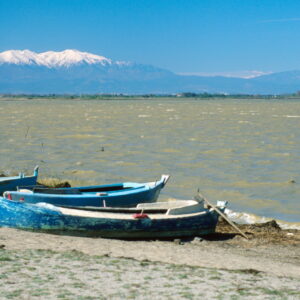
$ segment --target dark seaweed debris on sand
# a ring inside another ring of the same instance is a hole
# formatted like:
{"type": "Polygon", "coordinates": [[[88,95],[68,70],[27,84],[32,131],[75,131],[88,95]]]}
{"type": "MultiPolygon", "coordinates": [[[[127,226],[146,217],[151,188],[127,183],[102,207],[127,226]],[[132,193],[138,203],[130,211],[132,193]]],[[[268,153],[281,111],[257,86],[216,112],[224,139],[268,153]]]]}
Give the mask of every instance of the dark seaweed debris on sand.
{"type": "Polygon", "coordinates": [[[43,184],[45,183],[41,183],[37,182],[38,185],[41,185],[47,188],[66,188],[71,187],[71,185],[68,181],[65,181],[61,182],[55,183],[48,185],[43,184]]]}
{"type": "MultiPolygon", "coordinates": [[[[251,242],[258,244],[272,244],[295,245],[300,245],[300,231],[295,229],[282,229],[275,220],[271,220],[271,221],[263,223],[247,224],[236,224],[238,227],[240,229],[247,235],[251,242]]],[[[231,239],[235,242],[243,242],[244,239],[225,221],[221,219],[218,224],[216,229],[216,233],[222,240],[222,236],[227,238],[225,239],[231,239]]]]}

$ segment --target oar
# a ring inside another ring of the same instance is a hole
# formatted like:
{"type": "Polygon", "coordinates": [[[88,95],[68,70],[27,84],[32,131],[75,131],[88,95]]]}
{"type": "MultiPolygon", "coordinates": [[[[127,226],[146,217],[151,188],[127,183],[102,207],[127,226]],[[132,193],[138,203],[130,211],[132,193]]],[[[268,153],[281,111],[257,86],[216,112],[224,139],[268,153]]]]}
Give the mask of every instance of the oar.
{"type": "Polygon", "coordinates": [[[200,192],[198,189],[198,195],[196,196],[195,197],[196,200],[200,200],[202,199],[220,215],[235,229],[245,238],[248,239],[248,238],[245,233],[242,232],[233,222],[229,220],[229,218],[214,205],[209,202],[200,192]]]}

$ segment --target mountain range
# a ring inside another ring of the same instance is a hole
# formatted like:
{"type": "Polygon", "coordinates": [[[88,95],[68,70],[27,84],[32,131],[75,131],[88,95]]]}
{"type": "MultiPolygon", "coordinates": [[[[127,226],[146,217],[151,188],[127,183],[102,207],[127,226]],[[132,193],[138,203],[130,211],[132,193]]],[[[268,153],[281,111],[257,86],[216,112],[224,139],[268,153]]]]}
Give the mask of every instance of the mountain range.
{"type": "Polygon", "coordinates": [[[145,94],[163,94],[189,92],[200,93],[245,94],[275,94],[294,93],[300,90],[300,71],[296,70],[269,74],[247,79],[219,76],[188,76],[176,74],[168,70],[149,65],[120,61],[115,61],[102,56],[76,50],[67,50],[59,52],[50,51],[39,53],[27,50],[10,50],[0,53],[0,93],[4,94],[8,93],[17,94],[21,93],[28,94],[55,94],[102,93],[145,94]]]}

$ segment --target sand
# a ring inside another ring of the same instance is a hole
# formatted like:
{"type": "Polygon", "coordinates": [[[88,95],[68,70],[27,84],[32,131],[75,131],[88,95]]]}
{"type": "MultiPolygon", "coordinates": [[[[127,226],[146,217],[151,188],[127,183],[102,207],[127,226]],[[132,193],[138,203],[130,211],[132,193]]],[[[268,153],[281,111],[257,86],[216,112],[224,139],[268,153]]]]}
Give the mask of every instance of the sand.
{"type": "Polygon", "coordinates": [[[300,299],[300,232],[296,230],[282,230],[273,222],[263,225],[240,226],[250,239],[246,240],[233,232],[230,227],[221,222],[217,229],[217,234],[204,239],[165,241],[128,241],[58,235],[25,231],[7,228],[0,228],[0,299],[118,299],[122,298],[141,299],[197,299],[201,298],[226,299],[300,299]]]}

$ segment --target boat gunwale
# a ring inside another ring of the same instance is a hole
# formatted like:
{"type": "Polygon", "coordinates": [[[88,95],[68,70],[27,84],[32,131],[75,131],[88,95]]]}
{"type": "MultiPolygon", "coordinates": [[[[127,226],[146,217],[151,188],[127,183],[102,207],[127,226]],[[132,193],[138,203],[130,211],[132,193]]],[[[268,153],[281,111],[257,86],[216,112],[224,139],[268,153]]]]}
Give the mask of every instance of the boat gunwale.
{"type": "MultiPolygon", "coordinates": [[[[58,213],[62,216],[69,216],[81,218],[100,219],[133,220],[141,220],[139,219],[134,219],[133,216],[135,213],[142,213],[147,209],[134,207],[135,211],[132,211],[132,215],[129,213],[109,212],[101,211],[94,211],[81,209],[69,208],[59,206],[41,202],[42,203],[25,203],[17,201],[11,200],[3,199],[24,205],[28,208],[32,210],[36,207],[48,210],[48,214],[51,215],[50,211],[58,213]],[[136,210],[140,210],[138,212],[136,210]]],[[[203,207],[202,209],[194,212],[175,214],[168,214],[169,209],[166,209],[166,213],[162,214],[156,213],[147,213],[147,219],[153,220],[174,219],[181,219],[189,217],[194,217],[202,215],[208,214],[214,211],[214,208],[207,209],[203,207]]],[[[172,209],[177,209],[196,206],[201,203],[194,200],[179,200],[187,203],[189,205],[184,205],[171,208],[172,209]]],[[[131,207],[126,210],[130,211],[131,207]]],[[[47,212],[39,212],[45,214],[47,212]]],[[[165,203],[168,204],[168,202],[165,203]]],[[[124,208],[121,209],[124,210],[124,208]]]]}
{"type": "MultiPolygon", "coordinates": [[[[85,198],[104,197],[119,197],[122,195],[126,195],[149,191],[154,190],[160,187],[160,186],[164,187],[168,180],[170,176],[168,175],[161,175],[161,179],[156,181],[143,183],[131,182],[127,182],[104,185],[85,186],[79,187],[55,188],[45,188],[45,190],[49,190],[49,193],[37,192],[33,191],[35,186],[19,186],[17,191],[6,191],[9,193],[16,194],[20,196],[25,195],[23,196],[30,195],[34,197],[47,198],[76,198],[80,199],[85,198]],[[101,196],[101,191],[86,191],[84,190],[95,189],[103,187],[107,188],[116,186],[123,186],[123,188],[118,190],[106,190],[101,196]],[[70,193],[51,193],[51,191],[70,191],[70,193]],[[72,191],[77,191],[78,189],[79,193],[72,193],[72,191]],[[28,191],[22,191],[22,189],[25,189],[28,188],[28,191]]],[[[36,186],[40,189],[44,189],[42,187],[36,186]]]]}

